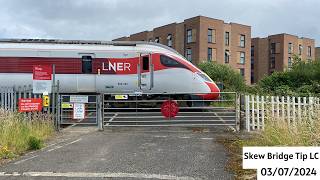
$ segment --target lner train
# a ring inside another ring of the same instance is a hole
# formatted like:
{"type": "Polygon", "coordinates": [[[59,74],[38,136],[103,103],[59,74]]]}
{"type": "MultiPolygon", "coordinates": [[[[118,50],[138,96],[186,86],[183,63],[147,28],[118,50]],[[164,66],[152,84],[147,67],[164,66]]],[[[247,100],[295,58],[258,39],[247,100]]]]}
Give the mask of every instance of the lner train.
{"type": "Polygon", "coordinates": [[[131,93],[135,92],[152,93],[197,93],[205,99],[215,99],[219,97],[219,89],[210,77],[184,58],[184,57],[171,48],[157,43],[141,42],[116,42],[94,41],[57,40],[39,39],[4,39],[0,41],[0,86],[18,86],[32,84],[32,74],[33,66],[38,65],[55,65],[56,80],[60,80],[60,93],[131,93]]]}

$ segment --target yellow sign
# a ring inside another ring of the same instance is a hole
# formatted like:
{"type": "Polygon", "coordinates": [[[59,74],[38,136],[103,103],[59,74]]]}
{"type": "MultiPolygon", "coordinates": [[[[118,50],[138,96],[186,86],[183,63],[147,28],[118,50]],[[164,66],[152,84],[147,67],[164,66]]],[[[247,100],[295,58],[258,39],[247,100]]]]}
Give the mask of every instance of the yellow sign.
{"type": "Polygon", "coordinates": [[[48,95],[44,95],[43,98],[43,107],[49,107],[50,103],[50,100],[48,95]]]}
{"type": "Polygon", "coordinates": [[[63,109],[73,108],[73,104],[67,103],[62,103],[61,106],[62,110],[63,109]]]}
{"type": "Polygon", "coordinates": [[[127,100],[128,99],[128,95],[115,95],[115,99],[118,100],[127,100]]]}

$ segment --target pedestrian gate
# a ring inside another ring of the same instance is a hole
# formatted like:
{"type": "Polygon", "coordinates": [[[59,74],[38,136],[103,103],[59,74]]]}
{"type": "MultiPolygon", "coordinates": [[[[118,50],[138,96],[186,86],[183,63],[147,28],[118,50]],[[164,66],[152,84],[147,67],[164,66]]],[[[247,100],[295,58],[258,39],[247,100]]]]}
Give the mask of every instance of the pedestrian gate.
{"type": "Polygon", "coordinates": [[[60,95],[60,116],[60,124],[70,125],[71,124],[93,124],[97,125],[98,121],[99,113],[99,108],[100,96],[98,95],[60,95]]]}

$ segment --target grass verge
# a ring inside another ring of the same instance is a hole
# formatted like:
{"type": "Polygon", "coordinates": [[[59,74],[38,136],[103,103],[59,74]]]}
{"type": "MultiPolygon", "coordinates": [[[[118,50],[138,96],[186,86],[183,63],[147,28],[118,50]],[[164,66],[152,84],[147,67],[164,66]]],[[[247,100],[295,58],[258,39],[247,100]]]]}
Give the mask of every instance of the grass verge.
{"type": "Polygon", "coordinates": [[[235,135],[233,137],[219,140],[219,142],[225,146],[228,151],[230,159],[228,160],[227,169],[235,174],[235,179],[256,179],[256,170],[246,170],[242,169],[242,148],[245,146],[320,146],[320,116],[315,116],[319,118],[317,118],[311,122],[307,120],[304,120],[295,124],[288,125],[286,121],[277,120],[279,121],[267,121],[266,123],[265,130],[263,131],[250,134],[246,134],[245,136],[235,135]]]}
{"type": "Polygon", "coordinates": [[[34,113],[29,116],[20,113],[12,112],[7,111],[0,109],[0,159],[11,159],[29,150],[33,150],[42,148],[45,140],[52,136],[55,132],[53,123],[52,118],[50,115],[38,113],[34,113]]]}

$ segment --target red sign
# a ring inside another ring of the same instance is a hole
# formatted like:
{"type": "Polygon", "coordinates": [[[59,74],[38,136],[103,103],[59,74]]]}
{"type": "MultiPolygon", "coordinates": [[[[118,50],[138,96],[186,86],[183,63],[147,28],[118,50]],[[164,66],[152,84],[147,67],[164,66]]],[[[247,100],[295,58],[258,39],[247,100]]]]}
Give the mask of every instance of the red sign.
{"type": "Polygon", "coordinates": [[[33,66],[33,80],[51,80],[52,78],[52,66],[50,65],[36,65],[38,66],[33,66]]]}
{"type": "Polygon", "coordinates": [[[42,109],[42,98],[19,98],[19,112],[26,112],[41,111],[42,109]]]}
{"type": "Polygon", "coordinates": [[[179,110],[179,108],[178,104],[174,101],[169,100],[164,102],[163,103],[161,107],[161,111],[163,116],[167,118],[171,118],[176,116],[178,114],[179,110]]]}

